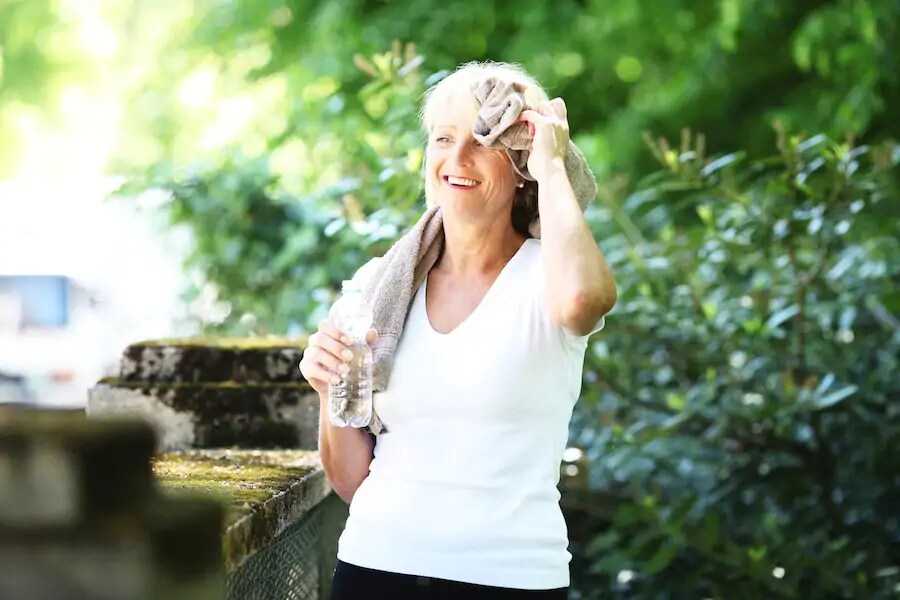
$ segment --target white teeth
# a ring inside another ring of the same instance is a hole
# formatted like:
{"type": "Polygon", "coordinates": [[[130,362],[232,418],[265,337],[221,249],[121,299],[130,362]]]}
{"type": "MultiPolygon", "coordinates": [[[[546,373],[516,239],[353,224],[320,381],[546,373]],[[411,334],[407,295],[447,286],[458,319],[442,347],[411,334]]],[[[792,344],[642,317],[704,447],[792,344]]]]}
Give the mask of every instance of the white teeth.
{"type": "Polygon", "coordinates": [[[479,183],[474,180],[468,179],[458,178],[451,176],[447,177],[448,182],[452,184],[465,186],[468,187],[473,187],[479,183]]]}

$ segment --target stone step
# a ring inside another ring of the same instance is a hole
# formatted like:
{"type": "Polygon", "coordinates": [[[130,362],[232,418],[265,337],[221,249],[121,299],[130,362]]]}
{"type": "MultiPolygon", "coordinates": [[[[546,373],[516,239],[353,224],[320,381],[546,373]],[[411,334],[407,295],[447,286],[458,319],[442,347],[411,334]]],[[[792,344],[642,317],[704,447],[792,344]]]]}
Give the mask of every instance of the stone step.
{"type": "Polygon", "coordinates": [[[153,424],[159,439],[158,451],[173,451],[200,448],[234,447],[243,448],[286,448],[313,449],[317,448],[319,401],[318,394],[306,383],[186,383],[126,381],[106,377],[88,392],[87,414],[92,418],[126,416],[143,418],[153,424]]]}
{"type": "Polygon", "coordinates": [[[150,463],[155,445],[153,430],[141,421],[87,420],[81,411],[25,410],[10,413],[0,412],[0,598],[111,600],[115,598],[189,600],[219,600],[225,591],[221,536],[225,516],[223,503],[199,492],[172,497],[161,493],[150,463]]]}
{"type": "Polygon", "coordinates": [[[31,527],[68,526],[129,512],[142,505],[153,490],[153,475],[149,464],[155,447],[154,432],[143,423],[114,420],[103,422],[88,421],[83,412],[42,410],[28,410],[5,417],[0,425],[0,523],[31,527]]]}
{"type": "Polygon", "coordinates": [[[302,358],[305,340],[293,340],[260,338],[244,339],[186,339],[144,341],[129,345],[122,354],[119,371],[119,378],[125,381],[198,383],[203,382],[266,383],[281,382],[300,382],[304,380],[297,366],[302,358]]]}
{"type": "Polygon", "coordinates": [[[310,450],[252,450],[208,449],[159,454],[154,461],[154,471],[164,489],[173,494],[194,493],[207,493],[222,500],[227,506],[223,547],[226,570],[233,571],[259,550],[272,543],[281,532],[298,521],[309,511],[320,503],[331,491],[322,469],[318,453],[310,450]]]}

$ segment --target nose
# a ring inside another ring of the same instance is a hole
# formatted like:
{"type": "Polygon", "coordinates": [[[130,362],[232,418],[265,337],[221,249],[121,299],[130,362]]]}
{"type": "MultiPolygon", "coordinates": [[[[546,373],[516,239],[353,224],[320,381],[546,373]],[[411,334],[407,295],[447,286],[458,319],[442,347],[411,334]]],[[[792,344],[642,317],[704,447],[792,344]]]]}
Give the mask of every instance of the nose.
{"type": "Polygon", "coordinates": [[[453,155],[458,165],[462,167],[471,166],[474,164],[473,155],[474,150],[469,139],[460,139],[455,143],[453,150],[453,155]]]}

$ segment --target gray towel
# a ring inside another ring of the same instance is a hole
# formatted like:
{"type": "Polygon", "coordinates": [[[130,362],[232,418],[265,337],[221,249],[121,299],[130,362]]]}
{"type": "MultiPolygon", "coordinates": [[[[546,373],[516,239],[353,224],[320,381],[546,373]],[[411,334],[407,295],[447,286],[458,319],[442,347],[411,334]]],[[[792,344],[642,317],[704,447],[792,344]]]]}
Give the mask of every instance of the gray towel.
{"type": "MultiPolygon", "coordinates": [[[[373,305],[374,325],[380,335],[374,345],[373,391],[380,392],[387,389],[395,351],[400,339],[413,297],[440,256],[444,242],[442,217],[439,206],[427,210],[414,227],[391,247],[384,257],[377,261],[364,282],[366,299],[373,305]]],[[[531,140],[527,124],[512,125],[526,106],[521,87],[488,77],[473,90],[480,107],[473,130],[473,136],[486,146],[506,149],[516,171],[527,180],[535,181],[527,170],[528,150],[531,140]]],[[[584,209],[595,198],[597,183],[579,149],[570,141],[564,161],[566,172],[580,206],[584,209]]],[[[387,433],[388,429],[373,409],[373,416],[368,428],[373,434],[387,433]]],[[[535,218],[528,228],[534,237],[540,238],[539,218],[535,218]]]]}
{"type": "MultiPolygon", "coordinates": [[[[505,148],[515,171],[527,181],[536,181],[528,171],[527,166],[532,138],[527,123],[515,123],[522,111],[532,107],[526,106],[521,84],[502,81],[492,77],[486,79],[474,88],[474,92],[476,99],[480,106],[473,129],[473,135],[479,142],[488,147],[505,148]]],[[[597,186],[596,180],[581,152],[570,139],[564,159],[564,166],[575,196],[583,211],[596,196],[597,186]]],[[[540,221],[536,217],[529,225],[529,231],[533,237],[540,238],[540,221]]]]}

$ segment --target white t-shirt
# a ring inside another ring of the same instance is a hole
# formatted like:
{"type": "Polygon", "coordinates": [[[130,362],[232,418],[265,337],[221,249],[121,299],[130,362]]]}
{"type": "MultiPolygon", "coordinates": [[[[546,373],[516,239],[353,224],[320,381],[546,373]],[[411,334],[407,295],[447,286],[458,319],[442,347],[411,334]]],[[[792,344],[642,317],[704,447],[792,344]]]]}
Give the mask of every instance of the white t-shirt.
{"type": "MultiPolygon", "coordinates": [[[[342,561],[367,568],[495,586],[524,589],[550,589],[569,586],[568,532],[559,505],[559,472],[572,410],[579,394],[587,337],[576,336],[552,322],[546,302],[540,240],[528,239],[509,261],[472,314],[448,335],[436,332],[425,315],[425,281],[415,296],[399,343],[387,390],[374,396],[374,405],[390,433],[378,435],[369,474],[354,495],[345,529],[340,539],[338,556],[342,561]]],[[[605,326],[602,318],[594,331],[605,326]]]]}

